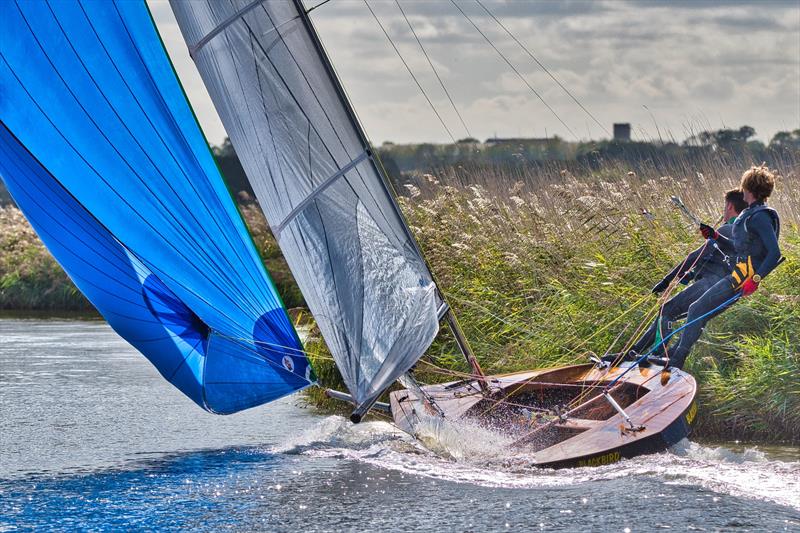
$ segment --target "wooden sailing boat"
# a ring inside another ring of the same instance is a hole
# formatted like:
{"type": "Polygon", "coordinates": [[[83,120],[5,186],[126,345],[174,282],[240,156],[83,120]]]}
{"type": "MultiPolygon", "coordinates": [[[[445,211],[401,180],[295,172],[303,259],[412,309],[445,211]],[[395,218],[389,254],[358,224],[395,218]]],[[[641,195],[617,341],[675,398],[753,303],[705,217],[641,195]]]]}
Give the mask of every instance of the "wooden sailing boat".
{"type": "MultiPolygon", "coordinates": [[[[167,380],[207,411],[225,414],[260,405],[316,383],[300,341],[218,171],[143,2],[80,3],[31,1],[10,5],[0,27],[10,38],[0,40],[0,176],[44,243],[110,325],[150,360],[167,380]]],[[[397,426],[413,434],[424,416],[475,420],[515,435],[515,448],[529,451],[537,465],[599,464],[668,445],[685,436],[694,417],[695,380],[681,371],[586,365],[485,377],[422,255],[300,1],[233,0],[229,2],[173,0],[172,9],[275,236],[351,394],[336,393],[356,405],[350,419],[358,422],[397,379],[407,388],[391,394],[389,407],[397,426]],[[420,387],[409,372],[438,334],[440,321],[447,323],[472,372],[465,381],[420,387]]]]}
{"type": "Polygon", "coordinates": [[[426,402],[434,401],[436,408],[445,418],[472,421],[500,431],[514,439],[513,448],[528,457],[534,465],[544,467],[595,466],[607,464],[633,456],[662,450],[686,437],[696,414],[696,383],[692,376],[679,370],[672,370],[667,381],[661,381],[662,367],[634,368],[629,379],[613,382],[636,363],[629,363],[616,367],[588,364],[485,377],[490,392],[482,391],[478,380],[465,380],[423,387],[424,397],[405,390],[390,394],[391,412],[396,426],[412,434],[427,417],[436,416],[426,402]],[[562,407],[576,396],[576,389],[586,398],[570,410],[562,407]]]}
{"type": "Polygon", "coordinates": [[[584,365],[485,377],[399,209],[385,175],[353,111],[301,0],[291,2],[233,1],[229,3],[170,1],[192,56],[216,106],[266,216],[351,393],[330,393],[356,405],[350,419],[357,423],[396,379],[408,388],[391,394],[389,408],[397,426],[413,435],[421,417],[440,416],[450,419],[474,419],[517,435],[516,447],[532,451],[535,464],[551,466],[599,464],[668,446],[686,436],[694,414],[695,381],[687,374],[676,370],[662,380],[660,367],[646,369],[584,365]],[[447,323],[473,374],[469,379],[440,385],[419,386],[408,371],[432,342],[441,319],[447,323]],[[562,408],[578,394],[585,398],[573,409],[562,408]]]}

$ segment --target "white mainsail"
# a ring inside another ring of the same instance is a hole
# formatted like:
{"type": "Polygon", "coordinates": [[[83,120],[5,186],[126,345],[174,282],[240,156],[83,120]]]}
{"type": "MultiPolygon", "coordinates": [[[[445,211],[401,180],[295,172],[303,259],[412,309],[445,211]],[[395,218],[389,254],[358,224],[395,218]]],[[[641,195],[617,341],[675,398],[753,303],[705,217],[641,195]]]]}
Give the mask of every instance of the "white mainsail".
{"type": "Polygon", "coordinates": [[[410,368],[426,350],[437,334],[443,304],[429,271],[376,163],[300,1],[231,0],[222,2],[209,0],[171,0],[171,6],[191,53],[292,272],[357,404],[368,407],[391,383],[410,368]]]}

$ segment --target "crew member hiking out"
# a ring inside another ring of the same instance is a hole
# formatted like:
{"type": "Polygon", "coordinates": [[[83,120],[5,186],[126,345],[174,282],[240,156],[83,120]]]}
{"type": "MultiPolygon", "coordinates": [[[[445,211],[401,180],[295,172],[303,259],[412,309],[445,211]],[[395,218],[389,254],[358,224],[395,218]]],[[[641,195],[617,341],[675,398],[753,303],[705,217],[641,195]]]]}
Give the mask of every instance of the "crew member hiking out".
{"type": "Polygon", "coordinates": [[[718,281],[689,306],[685,329],[681,333],[679,344],[668,350],[669,365],[681,369],[694,344],[700,336],[706,323],[737,300],[736,296],[747,297],[757,290],[759,283],[780,263],[781,255],[778,243],[780,224],[778,213],[764,204],[774,190],[775,176],[765,165],[752,167],[743,173],[740,186],[748,207],[742,211],[733,223],[731,237],[727,237],[710,226],[702,224],[699,229],[704,238],[715,240],[726,247],[732,245],[735,251],[732,272],[718,281]]]}
{"type": "MultiPolygon", "coordinates": [[[[630,361],[638,359],[657,342],[669,335],[674,328],[674,323],[686,314],[690,305],[721,279],[730,274],[735,253],[732,241],[732,223],[747,206],[741,189],[732,189],[725,194],[724,201],[723,217],[726,222],[717,229],[718,233],[728,239],[715,242],[710,240],[693,251],[680,263],[651,289],[654,294],[661,294],[670,287],[676,278],[688,287],[671,298],[664,304],[659,315],[623,358],[618,354],[612,354],[602,359],[612,363],[621,359],[630,361]]],[[[650,362],[646,359],[640,362],[640,366],[648,366],[650,362]]],[[[666,353],[662,348],[655,353],[666,353]]]]}

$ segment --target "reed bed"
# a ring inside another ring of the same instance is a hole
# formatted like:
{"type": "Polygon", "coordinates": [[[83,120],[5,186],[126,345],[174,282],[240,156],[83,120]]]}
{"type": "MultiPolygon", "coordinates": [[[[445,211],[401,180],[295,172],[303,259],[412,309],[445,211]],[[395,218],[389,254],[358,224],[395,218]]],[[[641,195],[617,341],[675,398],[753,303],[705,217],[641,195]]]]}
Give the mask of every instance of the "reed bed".
{"type": "MultiPolygon", "coordinates": [[[[736,185],[743,168],[721,156],[696,164],[677,161],[671,166],[643,164],[635,168],[611,161],[596,169],[547,163],[533,167],[503,168],[455,166],[432,173],[402,176],[399,189],[401,206],[442,289],[456,313],[485,371],[496,373],[585,361],[590,353],[603,354],[621,334],[620,346],[657,306],[649,288],[701,241],[695,229],[670,205],[669,196],[679,195],[690,209],[710,223],[720,219],[724,191],[736,185]]],[[[800,166],[795,158],[780,166],[781,178],[771,203],[782,215],[781,248],[787,259],[754,294],[711,322],[686,366],[701,384],[697,434],[701,438],[800,443],[800,199],[800,166]]],[[[0,308],[80,308],[89,306],[50,257],[16,208],[0,209],[0,308]]],[[[256,243],[288,307],[303,306],[303,300],[257,207],[246,198],[240,198],[242,211],[256,243]]],[[[417,378],[426,383],[448,379],[439,369],[468,371],[445,328],[416,369],[417,378]]],[[[340,388],[342,383],[321,339],[312,335],[306,346],[322,385],[340,388]]],[[[307,392],[312,404],[331,406],[317,388],[307,392]]]]}
{"type": "Polygon", "coordinates": [[[12,206],[0,207],[0,310],[26,310],[93,312],[93,308],[78,290],[42,244],[35,232],[19,210],[12,206]]]}

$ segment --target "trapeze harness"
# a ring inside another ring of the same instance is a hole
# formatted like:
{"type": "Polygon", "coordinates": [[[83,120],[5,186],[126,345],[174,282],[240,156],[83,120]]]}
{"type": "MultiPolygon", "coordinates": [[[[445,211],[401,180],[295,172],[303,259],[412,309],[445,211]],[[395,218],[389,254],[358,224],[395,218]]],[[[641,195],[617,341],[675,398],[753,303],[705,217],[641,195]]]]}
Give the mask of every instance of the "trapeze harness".
{"type": "Polygon", "coordinates": [[[753,218],[757,214],[763,212],[768,214],[777,241],[780,234],[780,220],[777,212],[773,209],[766,206],[761,202],[757,202],[742,212],[733,225],[733,244],[736,251],[736,259],[731,276],[731,283],[735,289],[739,289],[746,279],[752,278],[755,274],[759,274],[762,278],[771,272],[779,262],[781,258],[780,251],[776,249],[768,249],[763,240],[759,236],[757,231],[750,231],[747,226],[760,223],[753,218]]]}

